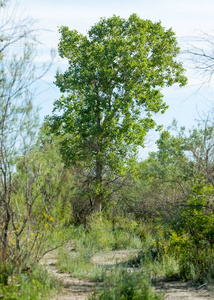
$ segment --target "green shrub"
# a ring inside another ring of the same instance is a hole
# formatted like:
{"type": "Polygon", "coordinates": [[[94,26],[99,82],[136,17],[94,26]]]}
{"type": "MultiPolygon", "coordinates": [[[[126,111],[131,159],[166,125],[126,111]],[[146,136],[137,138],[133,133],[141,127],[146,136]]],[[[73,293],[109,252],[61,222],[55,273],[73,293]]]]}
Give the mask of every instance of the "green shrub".
{"type": "Polygon", "coordinates": [[[180,277],[186,280],[191,280],[197,282],[202,282],[206,280],[212,280],[214,277],[214,254],[213,250],[209,247],[207,243],[203,240],[196,244],[194,240],[188,235],[182,234],[177,234],[176,232],[172,232],[171,235],[170,246],[169,244],[168,251],[169,255],[173,253],[173,255],[177,258],[179,265],[179,269],[180,277]]]}
{"type": "Polygon", "coordinates": [[[94,216],[88,224],[87,230],[80,226],[76,231],[76,233],[74,233],[75,247],[77,251],[81,251],[81,249],[86,248],[91,249],[90,251],[94,253],[101,251],[106,251],[126,249],[140,249],[142,246],[142,241],[138,234],[135,233],[135,227],[139,225],[132,220],[128,226],[128,221],[124,221],[124,220],[115,225],[114,231],[111,222],[107,220],[102,216],[94,216]]]}
{"type": "Polygon", "coordinates": [[[47,272],[40,266],[36,266],[31,272],[27,272],[19,274],[19,276],[13,276],[9,277],[8,285],[0,284],[0,299],[11,300],[38,300],[49,299],[51,293],[55,293],[59,288],[57,281],[50,277],[47,272]]]}
{"type": "Polygon", "coordinates": [[[173,230],[171,231],[171,235],[168,250],[169,253],[173,253],[179,261],[180,276],[186,280],[191,280],[201,282],[212,279],[214,278],[214,251],[213,247],[214,239],[214,219],[213,208],[214,210],[213,202],[214,190],[213,186],[202,181],[194,184],[191,191],[186,204],[182,207],[177,216],[176,221],[172,226],[173,230]]]}
{"type": "Polygon", "coordinates": [[[156,293],[154,288],[151,285],[151,283],[148,277],[144,277],[141,273],[131,273],[125,270],[119,269],[113,269],[107,276],[105,280],[106,284],[105,288],[100,292],[95,292],[90,299],[93,300],[118,300],[116,299],[129,300],[133,299],[140,300],[158,300],[162,299],[161,294],[156,293]]]}
{"type": "Polygon", "coordinates": [[[90,248],[89,249],[85,247],[80,249],[79,249],[77,253],[71,252],[69,253],[67,249],[62,247],[59,251],[58,258],[58,267],[61,272],[65,273],[71,273],[72,277],[83,278],[89,278],[94,281],[102,281],[104,277],[105,272],[105,268],[101,266],[94,265],[91,261],[92,256],[92,252],[90,248]]]}

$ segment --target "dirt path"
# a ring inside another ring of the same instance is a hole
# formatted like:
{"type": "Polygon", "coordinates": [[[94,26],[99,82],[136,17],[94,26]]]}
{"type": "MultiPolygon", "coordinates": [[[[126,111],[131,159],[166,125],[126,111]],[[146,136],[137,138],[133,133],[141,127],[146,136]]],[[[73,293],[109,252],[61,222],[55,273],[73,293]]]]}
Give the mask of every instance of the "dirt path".
{"type": "Polygon", "coordinates": [[[178,299],[187,300],[209,300],[214,299],[211,295],[211,292],[206,285],[197,288],[186,283],[178,281],[173,281],[175,282],[162,282],[162,284],[157,286],[157,290],[162,290],[165,294],[165,298],[163,299],[170,300],[180,300],[178,299]]]}
{"type": "MultiPolygon", "coordinates": [[[[57,265],[56,252],[52,252],[45,255],[45,256],[42,260],[41,264],[45,265],[46,269],[50,275],[54,276],[62,285],[62,294],[58,295],[51,299],[54,300],[84,300],[88,299],[90,295],[94,292],[95,288],[95,283],[89,280],[85,279],[84,280],[76,278],[71,277],[71,274],[67,273],[60,273],[57,267],[57,265]]],[[[97,284],[96,282],[96,288],[102,287],[104,285],[101,283],[97,284]]]]}
{"type": "Polygon", "coordinates": [[[61,282],[62,286],[63,286],[62,293],[53,298],[53,300],[60,300],[75,299],[84,300],[88,299],[90,294],[93,293],[94,287],[94,283],[89,281],[90,280],[81,280],[76,278],[72,278],[70,274],[68,273],[60,273],[57,268],[56,264],[57,260],[53,258],[52,254],[49,254],[49,257],[45,257],[46,261],[45,263],[47,271],[61,282]]]}
{"type": "MultiPolygon", "coordinates": [[[[50,252],[43,258],[42,262],[45,266],[48,272],[55,277],[62,283],[63,288],[61,294],[51,300],[84,300],[88,299],[90,295],[94,292],[95,288],[95,283],[91,281],[86,279],[82,279],[72,278],[70,273],[60,273],[57,267],[56,252],[50,252]]],[[[165,282],[163,281],[157,285],[156,289],[165,293],[164,299],[169,300],[214,300],[214,293],[205,285],[198,288],[191,286],[186,283],[180,282],[165,282]]],[[[105,265],[113,265],[120,262],[126,261],[130,256],[130,251],[126,250],[120,251],[112,251],[106,254],[95,255],[92,260],[94,264],[105,265]]],[[[96,288],[102,288],[103,284],[102,283],[96,284],[96,288]]],[[[133,256],[138,252],[134,251],[131,251],[131,255],[133,256]]]]}

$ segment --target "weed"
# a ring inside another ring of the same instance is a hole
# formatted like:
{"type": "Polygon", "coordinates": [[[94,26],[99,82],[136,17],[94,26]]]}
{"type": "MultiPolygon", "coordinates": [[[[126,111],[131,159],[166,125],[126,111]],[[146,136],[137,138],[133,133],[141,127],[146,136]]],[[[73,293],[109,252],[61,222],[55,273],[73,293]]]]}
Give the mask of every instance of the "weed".
{"type": "Polygon", "coordinates": [[[156,293],[154,288],[151,285],[149,278],[144,276],[142,273],[131,273],[123,269],[117,268],[110,272],[107,276],[105,280],[106,284],[105,288],[100,292],[95,292],[90,299],[93,300],[112,300],[121,299],[126,300],[130,299],[143,300],[158,300],[162,299],[161,294],[156,293]]]}
{"type": "Polygon", "coordinates": [[[46,271],[41,268],[41,266],[35,266],[32,272],[21,273],[19,276],[15,276],[11,277],[7,285],[0,284],[0,299],[21,300],[34,300],[49,299],[51,293],[55,293],[59,288],[58,282],[49,276],[46,271]]]}

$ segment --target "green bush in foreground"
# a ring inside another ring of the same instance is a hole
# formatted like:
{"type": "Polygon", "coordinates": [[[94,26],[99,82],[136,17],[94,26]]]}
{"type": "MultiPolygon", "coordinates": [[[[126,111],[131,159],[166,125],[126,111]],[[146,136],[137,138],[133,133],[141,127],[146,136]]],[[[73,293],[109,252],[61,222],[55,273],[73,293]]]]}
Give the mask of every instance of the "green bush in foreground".
{"type": "Polygon", "coordinates": [[[39,266],[36,266],[32,272],[23,273],[18,276],[9,278],[8,285],[0,284],[0,299],[9,300],[37,300],[50,299],[50,294],[56,292],[59,288],[57,281],[50,277],[46,271],[39,266]]]}
{"type": "Polygon", "coordinates": [[[158,294],[155,290],[151,285],[149,278],[138,272],[136,273],[132,273],[125,270],[119,269],[115,269],[110,272],[107,276],[105,281],[107,283],[104,289],[100,292],[98,291],[94,293],[90,299],[93,300],[124,300],[128,299],[133,300],[159,300],[163,299],[161,294],[158,294]]]}

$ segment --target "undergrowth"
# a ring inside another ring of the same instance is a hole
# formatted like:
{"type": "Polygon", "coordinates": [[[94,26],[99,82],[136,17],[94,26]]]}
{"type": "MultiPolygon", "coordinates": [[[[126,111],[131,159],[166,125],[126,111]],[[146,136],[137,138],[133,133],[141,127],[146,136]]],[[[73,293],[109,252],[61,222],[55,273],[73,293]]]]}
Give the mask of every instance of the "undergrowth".
{"type": "Polygon", "coordinates": [[[50,295],[58,292],[59,288],[59,283],[53,278],[40,266],[36,265],[32,271],[27,271],[15,276],[10,276],[9,279],[8,285],[0,284],[0,299],[9,300],[37,300],[50,299],[50,295]]]}
{"type": "Polygon", "coordinates": [[[163,299],[162,294],[156,292],[154,287],[151,286],[151,281],[147,275],[146,276],[141,272],[131,272],[127,270],[119,268],[111,270],[106,276],[105,281],[105,285],[104,289],[100,292],[101,291],[94,292],[90,299],[93,300],[111,300],[122,299],[151,300],[159,300],[163,299]]]}
{"type": "Polygon", "coordinates": [[[120,220],[114,226],[113,232],[111,222],[99,216],[90,221],[86,229],[82,226],[71,229],[74,243],[74,250],[69,252],[65,246],[59,250],[58,265],[61,272],[70,272],[72,277],[87,278],[97,282],[101,281],[104,282],[104,288],[102,292],[99,290],[95,292],[91,299],[105,299],[161,299],[162,295],[156,293],[152,285],[156,283],[159,279],[170,280],[190,280],[196,283],[202,283],[201,276],[203,273],[203,280],[206,281],[208,277],[212,277],[212,272],[211,253],[205,258],[205,251],[208,255],[208,250],[198,249],[198,261],[193,261],[192,257],[196,257],[196,253],[191,240],[187,235],[180,237],[169,227],[159,225],[145,225],[134,221],[120,220]],[[119,261],[107,266],[104,264],[95,264],[92,259],[95,254],[100,255],[118,250],[125,250],[129,251],[130,255],[125,262],[119,261]],[[199,266],[200,258],[203,263],[199,266]],[[207,270],[207,276],[205,276],[205,270],[207,270]],[[137,250],[134,253],[131,249],[137,250]],[[184,238],[185,243],[181,242],[184,238]]]}

